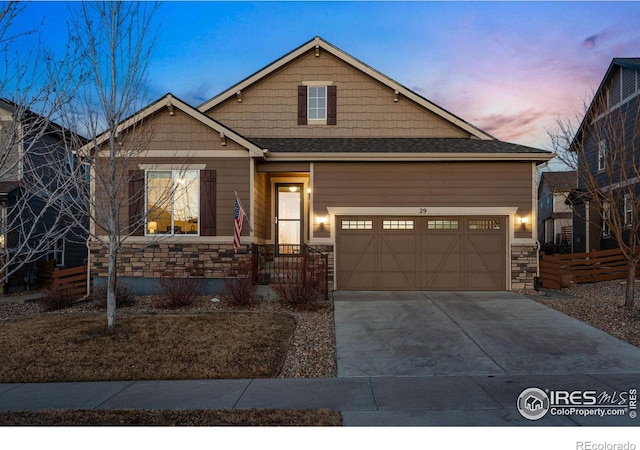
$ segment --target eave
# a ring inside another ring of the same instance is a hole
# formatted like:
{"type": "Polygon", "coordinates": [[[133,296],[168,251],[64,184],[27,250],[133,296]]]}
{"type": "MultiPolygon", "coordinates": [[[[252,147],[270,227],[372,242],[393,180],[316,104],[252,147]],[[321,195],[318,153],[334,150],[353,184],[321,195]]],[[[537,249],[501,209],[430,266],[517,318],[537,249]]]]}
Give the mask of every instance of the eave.
{"type": "Polygon", "coordinates": [[[550,160],[553,156],[552,154],[542,153],[425,153],[421,154],[411,153],[345,153],[341,152],[313,153],[270,152],[267,159],[272,162],[279,161],[307,161],[312,162],[316,161],[323,162],[361,161],[392,162],[405,161],[410,162],[414,161],[419,162],[473,162],[506,161],[533,162],[537,164],[541,164],[550,160]]]}

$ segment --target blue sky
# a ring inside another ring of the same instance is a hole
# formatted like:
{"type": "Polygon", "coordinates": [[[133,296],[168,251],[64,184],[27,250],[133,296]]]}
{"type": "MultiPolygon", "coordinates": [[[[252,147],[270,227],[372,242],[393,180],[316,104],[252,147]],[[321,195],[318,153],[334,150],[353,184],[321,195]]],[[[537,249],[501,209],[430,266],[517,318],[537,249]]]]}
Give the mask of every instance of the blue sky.
{"type": "MultiPolygon", "coordinates": [[[[549,149],[547,131],[559,118],[573,118],[598,86],[613,57],[640,57],[640,2],[238,2],[181,2],[161,2],[156,19],[159,26],[159,37],[149,76],[151,101],[169,92],[196,106],[318,35],[339,48],[422,95],[442,107],[503,140],[549,149]]],[[[66,39],[66,20],[69,4],[62,2],[32,2],[29,7],[24,26],[44,20],[43,41],[54,48],[66,39]]]]}

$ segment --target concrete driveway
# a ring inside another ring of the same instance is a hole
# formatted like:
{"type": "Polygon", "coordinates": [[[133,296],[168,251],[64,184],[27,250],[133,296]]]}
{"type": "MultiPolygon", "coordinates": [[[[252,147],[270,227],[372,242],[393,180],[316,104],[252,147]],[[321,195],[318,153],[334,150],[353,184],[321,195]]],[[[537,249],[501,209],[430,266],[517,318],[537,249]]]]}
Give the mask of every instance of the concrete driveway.
{"type": "Polygon", "coordinates": [[[338,369],[338,377],[384,377],[538,375],[585,374],[640,374],[640,349],[527,298],[508,292],[353,292],[341,291],[334,294],[338,369]]]}

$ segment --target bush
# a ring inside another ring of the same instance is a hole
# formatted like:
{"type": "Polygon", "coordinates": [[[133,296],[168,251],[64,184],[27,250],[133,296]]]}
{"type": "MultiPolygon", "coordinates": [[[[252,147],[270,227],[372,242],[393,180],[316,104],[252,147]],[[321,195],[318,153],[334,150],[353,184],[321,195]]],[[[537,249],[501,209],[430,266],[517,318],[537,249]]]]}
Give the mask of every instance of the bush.
{"type": "MultiPolygon", "coordinates": [[[[126,307],[135,305],[135,296],[131,293],[131,289],[129,285],[125,283],[117,283],[116,288],[116,308],[126,307]]],[[[94,299],[98,301],[102,306],[106,307],[107,297],[107,285],[105,284],[94,287],[94,299]]]]}
{"type": "Polygon", "coordinates": [[[317,309],[322,296],[322,288],[317,280],[311,275],[312,268],[312,259],[307,253],[296,257],[285,257],[282,262],[280,268],[276,274],[277,280],[274,287],[280,297],[281,301],[293,307],[301,309],[317,309]]]}
{"type": "Polygon", "coordinates": [[[47,288],[44,291],[45,296],[38,301],[45,311],[54,311],[64,309],[72,306],[77,298],[77,289],[67,286],[60,285],[47,288]]]}
{"type": "Polygon", "coordinates": [[[248,306],[253,305],[256,301],[256,295],[255,297],[257,286],[253,285],[252,272],[252,267],[251,262],[245,260],[239,264],[238,270],[236,274],[230,273],[230,277],[223,280],[228,294],[224,297],[233,305],[238,306],[248,306]],[[238,277],[238,275],[247,275],[243,277],[238,277]]]}
{"type": "Polygon", "coordinates": [[[173,309],[191,306],[201,294],[206,280],[202,277],[171,277],[162,275],[158,280],[159,290],[159,294],[163,299],[163,306],[173,309]]]}

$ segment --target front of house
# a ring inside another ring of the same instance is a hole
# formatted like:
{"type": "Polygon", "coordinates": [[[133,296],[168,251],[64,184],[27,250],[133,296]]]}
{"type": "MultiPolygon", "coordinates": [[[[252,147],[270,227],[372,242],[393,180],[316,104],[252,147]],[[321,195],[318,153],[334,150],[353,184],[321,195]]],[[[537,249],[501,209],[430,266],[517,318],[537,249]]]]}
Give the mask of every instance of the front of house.
{"type": "MultiPolygon", "coordinates": [[[[276,255],[300,252],[300,246],[307,245],[329,256],[329,290],[507,290],[533,287],[537,271],[536,166],[552,158],[549,152],[499,141],[317,37],[313,39],[195,109],[168,93],[133,118],[156,130],[143,157],[129,161],[130,195],[144,191],[143,200],[130,204],[129,216],[138,217],[157,203],[161,192],[170,186],[182,195],[171,207],[149,214],[140,230],[124,242],[119,266],[119,280],[134,280],[139,291],[167,272],[196,266],[210,280],[233,276],[258,246],[273,246],[276,255]],[[243,227],[240,248],[233,252],[234,208],[236,195],[244,206],[247,219],[243,227]]],[[[106,277],[106,257],[101,246],[90,243],[92,277],[106,277]]],[[[126,137],[128,123],[120,128],[126,137]]]]}

